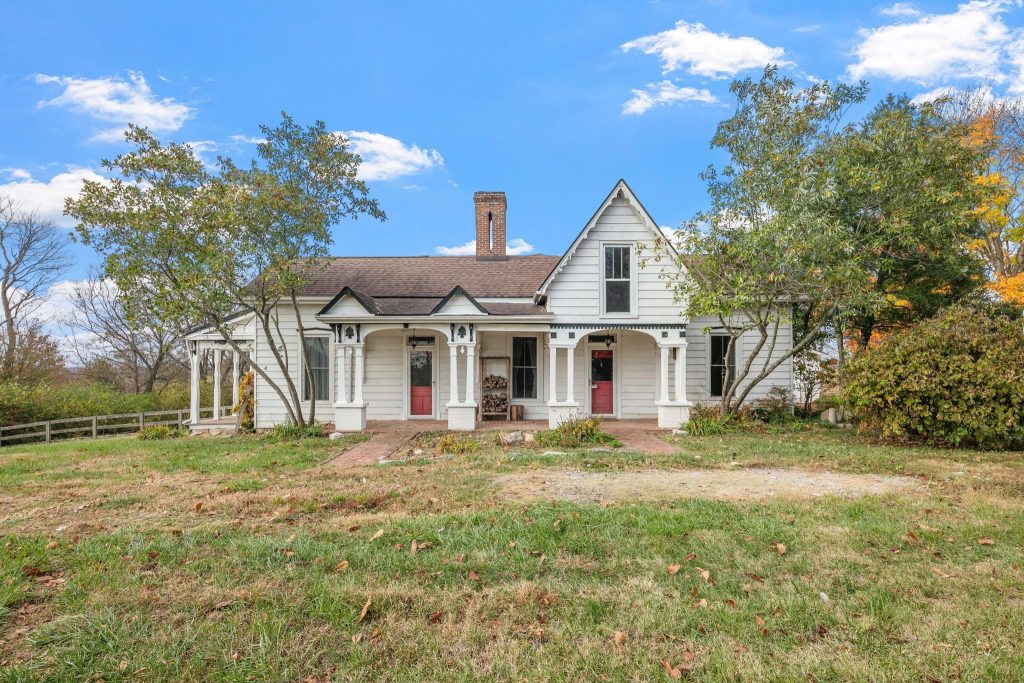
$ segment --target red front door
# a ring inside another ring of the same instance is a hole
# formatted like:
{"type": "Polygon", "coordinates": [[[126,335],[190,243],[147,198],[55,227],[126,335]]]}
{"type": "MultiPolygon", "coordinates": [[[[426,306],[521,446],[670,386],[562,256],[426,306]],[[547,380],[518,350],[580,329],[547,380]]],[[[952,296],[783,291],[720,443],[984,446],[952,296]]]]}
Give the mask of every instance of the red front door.
{"type": "Polygon", "coordinates": [[[423,350],[412,350],[410,354],[410,414],[414,416],[429,416],[433,414],[432,387],[433,389],[432,352],[423,350]]]}
{"type": "Polygon", "coordinates": [[[609,350],[593,350],[591,362],[591,413],[597,415],[607,415],[614,414],[613,352],[609,350]]]}

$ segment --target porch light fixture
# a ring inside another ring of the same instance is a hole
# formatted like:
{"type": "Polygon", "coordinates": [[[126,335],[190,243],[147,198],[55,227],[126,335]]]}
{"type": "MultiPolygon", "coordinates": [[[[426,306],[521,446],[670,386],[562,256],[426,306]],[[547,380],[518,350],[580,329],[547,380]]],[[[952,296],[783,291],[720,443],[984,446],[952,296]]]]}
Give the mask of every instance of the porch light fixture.
{"type": "Polygon", "coordinates": [[[413,349],[415,349],[418,343],[418,339],[415,337],[411,337],[409,341],[410,345],[413,349]]]}
{"type": "Polygon", "coordinates": [[[605,342],[606,348],[610,350],[610,348],[612,344],[612,337],[610,336],[606,336],[605,338],[605,342]]]}

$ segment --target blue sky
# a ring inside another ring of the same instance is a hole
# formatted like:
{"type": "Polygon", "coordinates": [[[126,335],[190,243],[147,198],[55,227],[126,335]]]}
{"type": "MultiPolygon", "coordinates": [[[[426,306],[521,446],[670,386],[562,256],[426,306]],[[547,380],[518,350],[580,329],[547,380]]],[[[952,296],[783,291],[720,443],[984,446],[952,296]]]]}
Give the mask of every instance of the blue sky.
{"type": "MultiPolygon", "coordinates": [[[[57,218],[62,197],[99,171],[99,161],[124,149],[118,134],[129,120],[147,124],[164,139],[191,142],[210,160],[218,153],[242,159],[252,154],[258,123],[274,123],[282,109],[304,122],[319,118],[349,134],[366,161],[365,173],[390,220],[340,224],[335,230],[335,254],[431,254],[472,240],[472,191],[503,190],[508,194],[509,234],[523,252],[561,253],[618,177],[625,177],[661,225],[677,225],[702,208],[706,195],[697,174],[715,158],[707,146],[717,122],[731,113],[730,79],[758,74],[766,61],[777,62],[798,81],[867,78],[875,100],[890,91],[921,95],[943,88],[989,83],[999,97],[1024,91],[1024,12],[1017,2],[826,3],[814,2],[355,2],[226,3],[8,2],[0,3],[0,191],[57,218]]],[[[67,280],[83,278],[96,258],[78,246],[67,280]]]]}

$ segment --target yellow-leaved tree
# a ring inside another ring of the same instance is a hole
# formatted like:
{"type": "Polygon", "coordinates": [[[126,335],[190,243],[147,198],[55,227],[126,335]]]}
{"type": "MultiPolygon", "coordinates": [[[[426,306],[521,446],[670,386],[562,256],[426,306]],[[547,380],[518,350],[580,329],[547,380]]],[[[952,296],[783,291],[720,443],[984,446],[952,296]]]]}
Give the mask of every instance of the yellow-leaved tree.
{"type": "Polygon", "coordinates": [[[982,172],[977,175],[976,182],[990,190],[987,201],[977,211],[986,228],[986,237],[972,241],[967,247],[985,261],[990,279],[990,289],[1006,303],[1024,310],[1024,101],[995,98],[988,88],[979,88],[950,95],[941,107],[948,117],[969,125],[968,144],[988,149],[988,163],[982,172]]]}

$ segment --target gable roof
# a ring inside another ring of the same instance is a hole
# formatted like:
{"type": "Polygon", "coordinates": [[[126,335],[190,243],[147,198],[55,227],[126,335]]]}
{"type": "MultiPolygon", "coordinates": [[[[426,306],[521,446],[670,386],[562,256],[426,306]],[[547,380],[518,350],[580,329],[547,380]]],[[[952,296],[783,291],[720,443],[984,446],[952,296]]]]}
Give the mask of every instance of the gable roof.
{"type": "Polygon", "coordinates": [[[473,297],[463,289],[461,285],[457,285],[432,309],[431,314],[434,315],[441,313],[447,304],[455,298],[461,296],[467,300],[482,314],[487,315],[488,311],[473,297]]]}
{"type": "Polygon", "coordinates": [[[340,301],[347,296],[349,296],[356,300],[369,314],[375,315],[380,314],[380,310],[374,299],[355,291],[350,287],[344,286],[316,315],[323,315],[327,313],[340,301]]]}
{"type": "Polygon", "coordinates": [[[505,261],[478,261],[475,256],[348,257],[331,257],[319,260],[326,265],[313,271],[301,295],[311,297],[334,297],[344,286],[376,300],[381,298],[430,297],[441,299],[450,293],[454,285],[458,284],[474,298],[532,298],[542,281],[558,261],[560,257],[545,255],[527,255],[523,256],[509,256],[505,261]]]}
{"type": "Polygon", "coordinates": [[[619,179],[615,185],[588,221],[570,246],[557,262],[537,289],[536,294],[538,300],[544,297],[548,287],[572,257],[576,250],[596,224],[600,217],[616,198],[621,197],[638,212],[645,226],[651,233],[654,238],[661,241],[673,256],[677,255],[677,251],[671,241],[666,239],[654,219],[633,192],[624,179],[619,179]]]}

